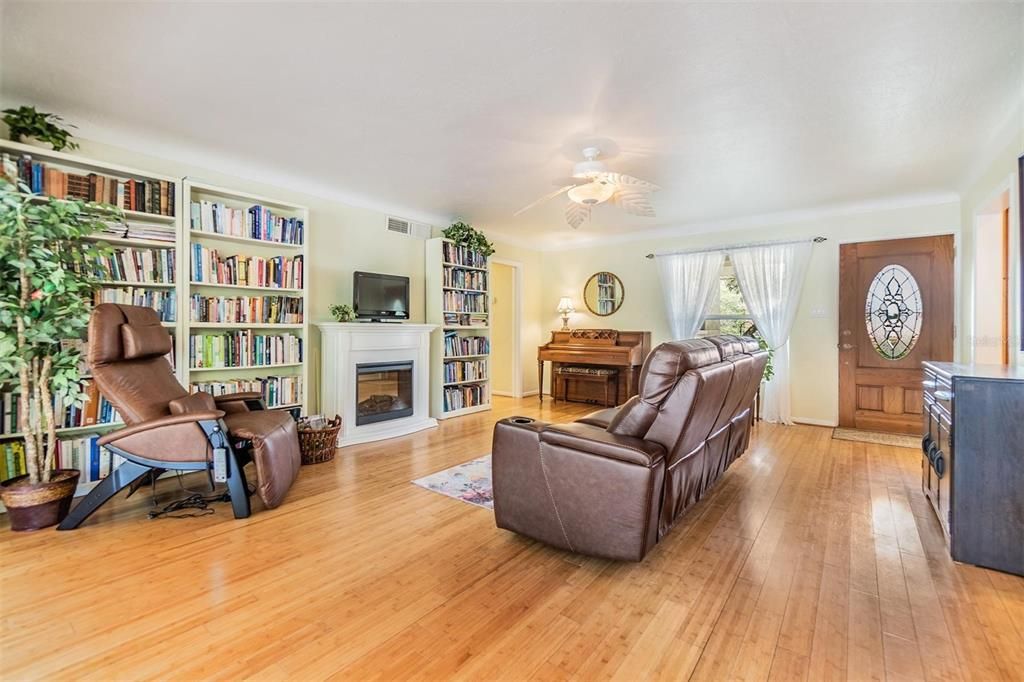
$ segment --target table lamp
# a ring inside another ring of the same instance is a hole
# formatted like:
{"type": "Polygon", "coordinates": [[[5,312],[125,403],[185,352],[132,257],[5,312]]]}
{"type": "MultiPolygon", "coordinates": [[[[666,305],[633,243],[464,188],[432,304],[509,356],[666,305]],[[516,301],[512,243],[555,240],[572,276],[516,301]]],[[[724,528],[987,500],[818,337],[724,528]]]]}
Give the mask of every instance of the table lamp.
{"type": "Polygon", "coordinates": [[[574,306],[570,297],[561,297],[558,303],[557,310],[561,315],[563,324],[561,331],[569,331],[568,320],[569,314],[575,312],[574,306]]]}

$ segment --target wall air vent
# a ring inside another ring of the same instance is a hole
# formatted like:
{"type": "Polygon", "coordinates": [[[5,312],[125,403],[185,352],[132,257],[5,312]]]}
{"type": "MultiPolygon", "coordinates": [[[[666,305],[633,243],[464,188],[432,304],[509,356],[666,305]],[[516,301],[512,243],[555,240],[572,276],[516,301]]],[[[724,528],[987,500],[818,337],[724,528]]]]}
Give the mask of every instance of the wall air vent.
{"type": "Polygon", "coordinates": [[[419,239],[427,239],[430,235],[430,226],[422,223],[413,222],[406,219],[388,216],[386,220],[386,227],[388,231],[408,236],[419,239]]]}

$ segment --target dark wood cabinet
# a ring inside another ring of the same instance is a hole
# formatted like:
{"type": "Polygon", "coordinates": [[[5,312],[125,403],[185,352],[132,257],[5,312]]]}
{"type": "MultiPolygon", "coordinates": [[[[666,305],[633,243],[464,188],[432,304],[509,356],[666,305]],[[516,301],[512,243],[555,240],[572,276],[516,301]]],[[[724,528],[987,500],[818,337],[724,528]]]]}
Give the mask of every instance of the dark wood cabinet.
{"type": "Polygon", "coordinates": [[[941,362],[924,362],[924,435],[922,439],[922,487],[944,530],[953,560],[1024,575],[1024,371],[1002,366],[972,366],[941,362]]]}

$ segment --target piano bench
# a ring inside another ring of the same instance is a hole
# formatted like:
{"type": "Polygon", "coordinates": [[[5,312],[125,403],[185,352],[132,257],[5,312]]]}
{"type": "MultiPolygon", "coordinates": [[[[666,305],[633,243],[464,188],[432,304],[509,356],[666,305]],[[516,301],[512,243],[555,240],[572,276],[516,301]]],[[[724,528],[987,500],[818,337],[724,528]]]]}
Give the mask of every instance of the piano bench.
{"type": "MultiPolygon", "coordinates": [[[[612,408],[616,405],[618,393],[618,370],[613,368],[595,367],[566,365],[558,368],[555,374],[555,382],[561,380],[562,396],[568,401],[569,380],[603,384],[604,395],[603,406],[612,408]]],[[[558,391],[552,390],[553,398],[557,401],[558,391]]]]}

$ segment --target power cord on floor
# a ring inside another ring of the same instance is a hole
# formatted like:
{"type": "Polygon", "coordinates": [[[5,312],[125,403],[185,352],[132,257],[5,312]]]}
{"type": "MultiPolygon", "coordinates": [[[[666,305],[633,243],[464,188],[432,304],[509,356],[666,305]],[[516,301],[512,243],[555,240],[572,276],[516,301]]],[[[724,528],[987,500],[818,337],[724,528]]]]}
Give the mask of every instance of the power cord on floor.
{"type": "Polygon", "coordinates": [[[208,505],[217,502],[231,501],[227,490],[219,494],[206,496],[196,493],[172,502],[158,510],[151,510],[148,514],[149,519],[165,518],[193,518],[213,514],[215,510],[208,505]],[[195,510],[194,512],[182,513],[187,510],[195,510]]]}
{"type": "MultiPolygon", "coordinates": [[[[218,492],[212,477],[212,471],[206,471],[211,494],[207,495],[203,492],[188,488],[184,484],[182,472],[176,471],[176,478],[181,490],[189,495],[174,501],[159,509],[154,509],[148,512],[148,518],[152,519],[163,518],[193,518],[213,514],[216,510],[208,505],[218,502],[230,502],[230,492],[225,488],[218,492]],[[192,513],[176,513],[191,509],[196,511],[192,513]]],[[[151,497],[153,506],[157,508],[156,476],[151,476],[151,497]]],[[[255,493],[256,487],[250,483],[247,487],[250,495],[255,493]]]]}

